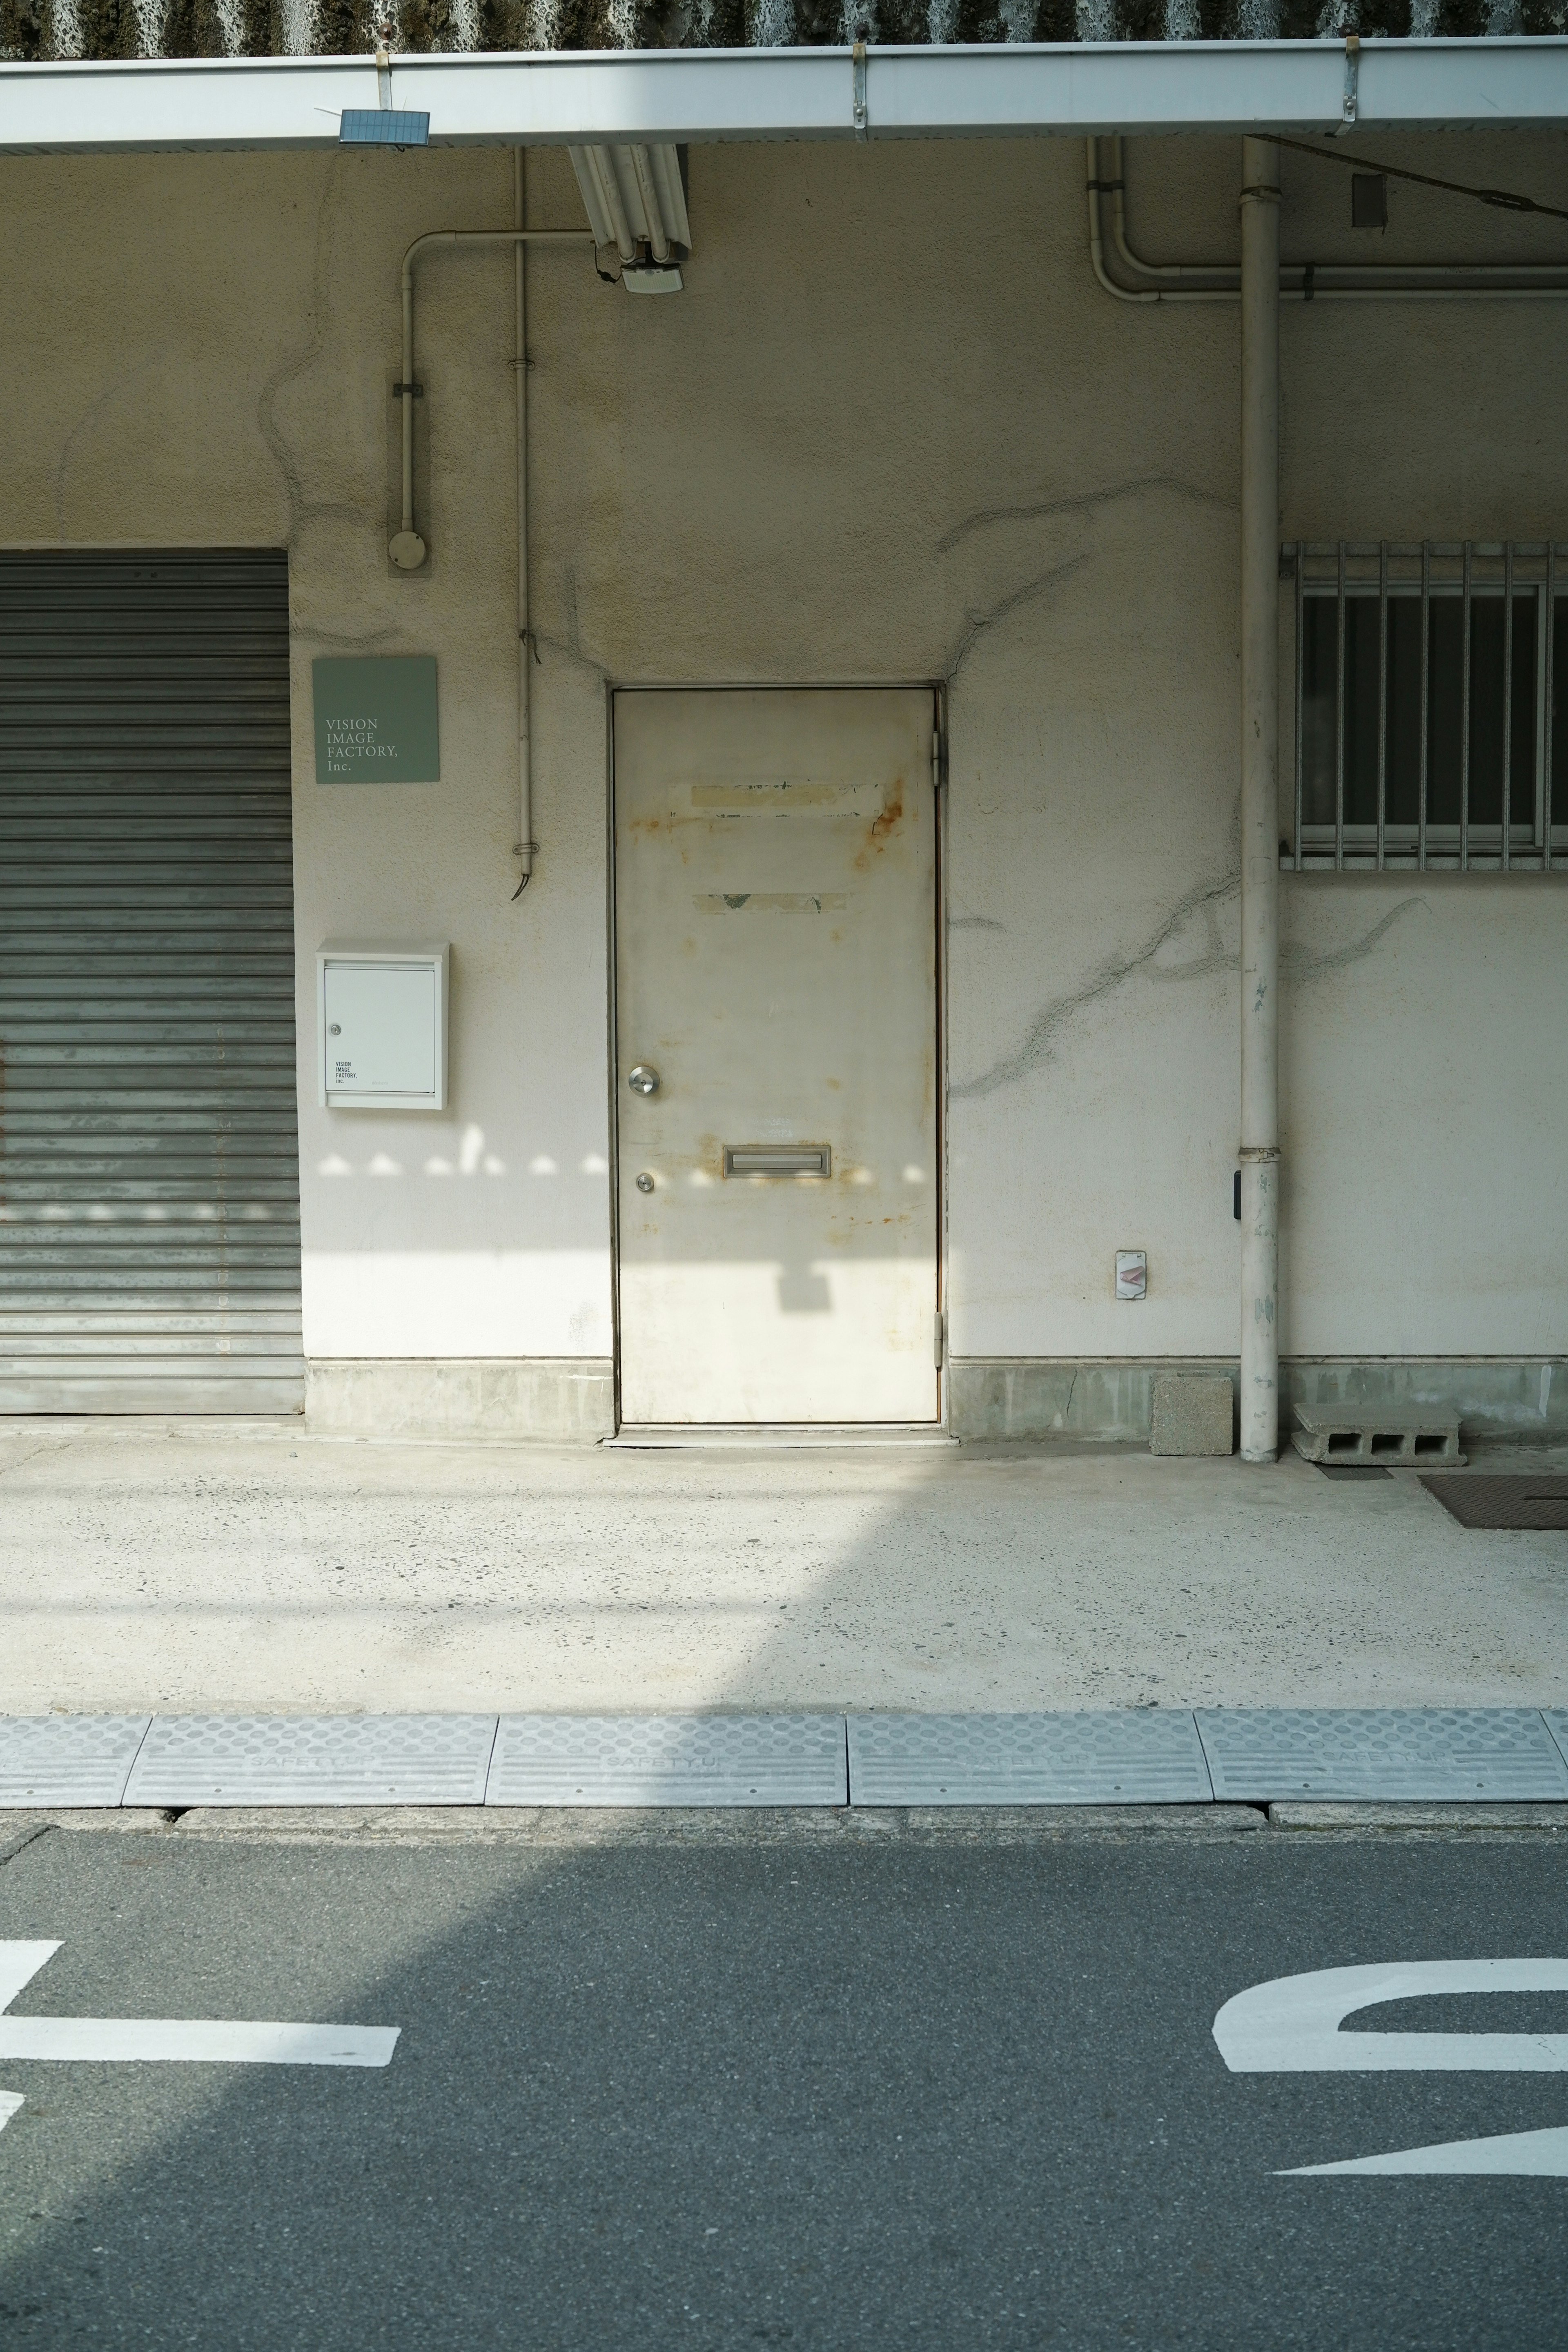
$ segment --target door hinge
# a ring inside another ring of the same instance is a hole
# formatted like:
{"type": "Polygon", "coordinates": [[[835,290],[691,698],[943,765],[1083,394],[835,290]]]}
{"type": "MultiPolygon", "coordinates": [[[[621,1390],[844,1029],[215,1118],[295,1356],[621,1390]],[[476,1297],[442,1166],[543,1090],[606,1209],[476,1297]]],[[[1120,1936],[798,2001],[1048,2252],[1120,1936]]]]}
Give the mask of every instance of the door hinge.
{"type": "Polygon", "coordinates": [[[933,791],[939,793],[942,790],[944,772],[943,743],[941,730],[933,729],[931,741],[931,775],[933,791]]]}
{"type": "Polygon", "coordinates": [[[943,1369],[945,1351],[945,1312],[940,1308],[935,1311],[933,1321],[933,1367],[940,1371],[943,1369]]]}

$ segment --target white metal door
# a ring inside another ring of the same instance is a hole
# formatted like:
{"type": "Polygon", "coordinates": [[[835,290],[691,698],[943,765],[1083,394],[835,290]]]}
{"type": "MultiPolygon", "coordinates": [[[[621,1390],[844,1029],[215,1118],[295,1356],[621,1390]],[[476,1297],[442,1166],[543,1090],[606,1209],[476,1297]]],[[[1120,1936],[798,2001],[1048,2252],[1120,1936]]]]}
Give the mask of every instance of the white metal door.
{"type": "Polygon", "coordinates": [[[933,1422],[937,1418],[938,1144],[933,696],[918,690],[622,692],[615,699],[619,1271],[622,1422],[638,1423],[933,1422]]]}

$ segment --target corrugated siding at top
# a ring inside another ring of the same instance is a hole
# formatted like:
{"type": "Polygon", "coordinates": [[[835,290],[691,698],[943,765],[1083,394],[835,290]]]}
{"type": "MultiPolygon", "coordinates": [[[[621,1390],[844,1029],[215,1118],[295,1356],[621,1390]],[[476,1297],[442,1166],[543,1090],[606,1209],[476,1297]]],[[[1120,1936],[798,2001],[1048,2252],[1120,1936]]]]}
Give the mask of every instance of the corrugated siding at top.
{"type": "Polygon", "coordinates": [[[287,559],[280,551],[0,553],[0,1412],[296,1412],[302,1404],[293,974],[287,559]]]}

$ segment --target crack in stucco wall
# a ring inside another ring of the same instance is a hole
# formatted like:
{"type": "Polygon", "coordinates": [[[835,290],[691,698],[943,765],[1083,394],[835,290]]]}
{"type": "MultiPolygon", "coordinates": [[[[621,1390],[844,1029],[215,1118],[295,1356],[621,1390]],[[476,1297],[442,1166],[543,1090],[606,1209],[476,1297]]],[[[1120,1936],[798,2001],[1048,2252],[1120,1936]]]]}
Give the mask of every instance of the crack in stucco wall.
{"type": "MultiPolygon", "coordinates": [[[[1160,953],[1195,915],[1216,918],[1220,904],[1238,894],[1238,877],[1231,874],[1196,885],[1177,900],[1153,932],[1131,955],[1105,960],[1081,985],[1051,1003],[1035,1017],[1018,1045],[974,1076],[952,1085],[951,1099],[973,1099],[1021,1082],[1054,1060],[1060,1034],[1080,1012],[1121,989],[1129,980],[1153,966],[1160,953]]],[[[1237,966],[1237,955],[1219,943],[1216,922],[1205,921],[1205,945],[1200,953],[1176,965],[1154,969],[1161,979],[1188,981],[1237,966]]]]}
{"type": "MultiPolygon", "coordinates": [[[[1235,512],[1235,500],[1169,476],[1154,475],[1131,478],[1090,490],[1054,498],[989,506],[973,511],[944,532],[935,543],[938,556],[949,556],[974,534],[1004,524],[1084,520],[1117,505],[1161,495],[1222,512],[1235,512]]],[[[1092,560],[1087,551],[1046,565],[988,608],[968,607],[965,626],[950,653],[943,675],[950,685],[956,679],[980,637],[1022,606],[1051,596],[1092,560]]]]}
{"type": "Polygon", "coordinates": [[[1389,932],[1415,909],[1430,913],[1430,902],[1423,896],[1414,895],[1400,901],[1358,938],[1337,949],[1317,954],[1290,943],[1281,946],[1280,974],[1283,982],[1299,988],[1350,967],[1375,952],[1389,932]]]}
{"type": "MultiPolygon", "coordinates": [[[[319,363],[325,349],[331,306],[330,279],[343,199],[342,160],[334,156],[327,165],[317,217],[310,292],[303,307],[303,336],[292,352],[264,382],[257,399],[257,425],[280,477],[287,513],[285,544],[293,558],[309,529],[324,521],[364,526],[367,520],[363,506],[347,501],[313,499],[307,492],[302,460],[278,417],[279,397],[319,363]]],[[[297,609],[296,621],[300,632],[320,644],[362,649],[389,641],[399,633],[391,625],[354,633],[325,628],[297,609]]],[[[299,594],[291,564],[291,594],[299,594]]]]}
{"type": "MultiPolygon", "coordinates": [[[[1225,944],[1219,926],[1220,908],[1240,893],[1236,876],[1198,884],[1177,901],[1153,933],[1128,957],[1104,961],[1081,985],[1048,1004],[1035,1019],[1018,1046],[976,1076],[952,1084],[952,1099],[973,1099],[1018,1083],[1054,1060],[1061,1032],[1084,1008],[1109,996],[1137,975],[1163,982],[1188,982],[1238,969],[1238,953],[1225,944]],[[1159,962],[1161,953],[1195,916],[1203,918],[1204,946],[1175,962],[1159,962]]],[[[1414,910],[1429,911],[1429,901],[1415,894],[1398,902],[1355,939],[1338,948],[1317,953],[1289,945],[1281,950],[1281,980],[1299,989],[1373,957],[1392,931],[1414,910]]]]}
{"type": "Polygon", "coordinates": [[[1089,563],[1089,556],[1079,555],[1050,567],[1024,583],[988,611],[967,614],[967,625],[947,663],[943,675],[948,685],[954,683],[980,637],[1023,605],[1049,597],[1089,563]]]}
{"type": "Polygon", "coordinates": [[[981,508],[953,526],[936,541],[938,553],[949,553],[973,533],[1005,522],[1038,520],[1091,513],[1100,509],[1159,493],[1231,514],[1238,510],[1236,499],[1213,492],[1165,474],[1132,478],[1098,488],[1046,499],[981,508]]]}
{"type": "Polygon", "coordinates": [[[144,359],[128,370],[111,361],[110,382],[80,415],[63,443],[56,467],[54,496],[56,539],[63,545],[67,542],[66,512],[70,474],[80,446],[108,411],[117,403],[134,394],[150,372],[152,362],[144,359]]]}

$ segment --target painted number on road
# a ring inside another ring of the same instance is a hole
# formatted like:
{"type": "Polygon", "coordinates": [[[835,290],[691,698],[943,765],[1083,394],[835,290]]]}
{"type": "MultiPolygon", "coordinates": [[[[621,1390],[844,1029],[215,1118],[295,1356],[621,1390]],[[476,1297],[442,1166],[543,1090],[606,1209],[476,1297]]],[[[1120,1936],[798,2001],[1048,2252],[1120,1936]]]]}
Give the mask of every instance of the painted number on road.
{"type": "MultiPolygon", "coordinates": [[[[1371,2006],[1439,1994],[1568,1991],[1568,1959],[1498,1958],[1341,1968],[1274,1979],[1246,1990],[1223,2005],[1213,2022],[1214,2038],[1228,2069],[1240,2073],[1406,2071],[1568,2072],[1568,2034],[1440,2033],[1341,2031],[1345,2019],[1371,2006]]],[[[1568,2177],[1568,2126],[1448,2142],[1332,2163],[1288,2168],[1295,2174],[1477,2174],[1568,2177]]]]}

